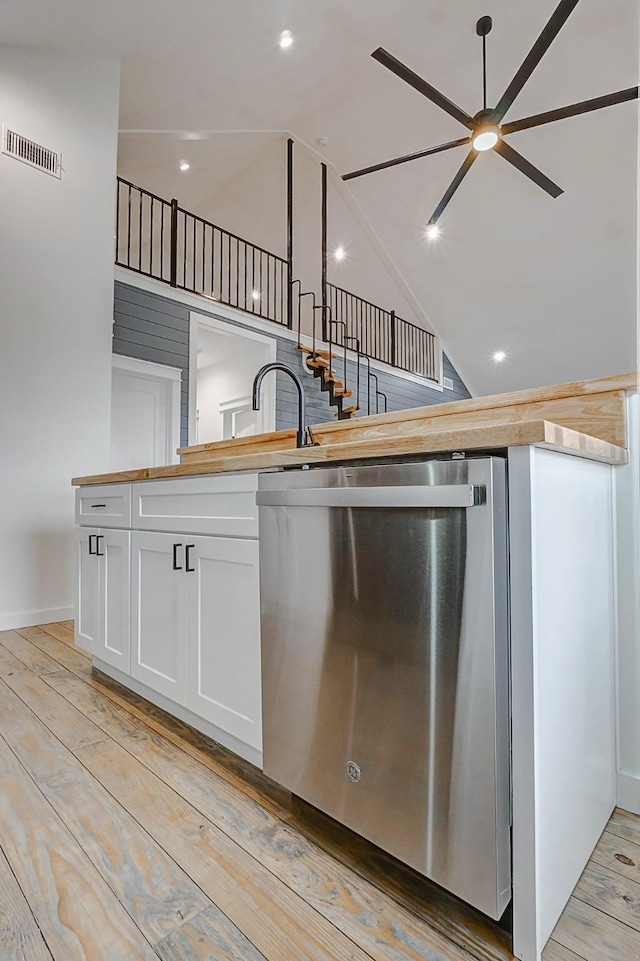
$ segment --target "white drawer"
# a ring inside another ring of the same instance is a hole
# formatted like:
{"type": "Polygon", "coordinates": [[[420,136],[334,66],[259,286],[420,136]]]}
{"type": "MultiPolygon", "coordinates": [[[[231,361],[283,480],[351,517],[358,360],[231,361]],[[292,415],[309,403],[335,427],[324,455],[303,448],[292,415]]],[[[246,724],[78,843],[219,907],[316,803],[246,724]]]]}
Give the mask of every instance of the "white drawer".
{"type": "Polygon", "coordinates": [[[110,484],[101,486],[81,487],[76,490],[76,523],[83,526],[120,528],[131,528],[131,484],[110,484]]]}
{"type": "Polygon", "coordinates": [[[224,474],[136,483],[132,484],[132,525],[133,529],[255,538],[258,534],[258,518],[256,502],[258,475],[254,473],[224,474]]]}

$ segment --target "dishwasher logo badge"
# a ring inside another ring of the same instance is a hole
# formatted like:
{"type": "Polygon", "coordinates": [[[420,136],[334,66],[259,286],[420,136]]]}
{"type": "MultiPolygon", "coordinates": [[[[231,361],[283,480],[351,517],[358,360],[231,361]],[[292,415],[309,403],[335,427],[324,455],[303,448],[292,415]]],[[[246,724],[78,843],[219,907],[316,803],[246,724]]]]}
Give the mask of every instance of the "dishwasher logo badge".
{"type": "Polygon", "coordinates": [[[346,770],[347,774],[351,781],[355,783],[359,782],[361,779],[361,772],[360,768],[356,762],[352,761],[348,761],[346,765],[346,770]]]}

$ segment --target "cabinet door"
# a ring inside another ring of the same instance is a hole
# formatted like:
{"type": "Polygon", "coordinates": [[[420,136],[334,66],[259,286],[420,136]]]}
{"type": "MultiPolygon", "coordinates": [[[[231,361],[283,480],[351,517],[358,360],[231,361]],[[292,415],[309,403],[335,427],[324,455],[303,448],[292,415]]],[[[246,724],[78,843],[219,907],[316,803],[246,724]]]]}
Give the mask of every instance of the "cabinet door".
{"type": "Polygon", "coordinates": [[[130,674],[130,541],[131,535],[129,531],[104,529],[100,531],[98,546],[101,555],[102,583],[103,636],[99,655],[104,661],[126,673],[130,674]]]}
{"type": "Polygon", "coordinates": [[[245,743],[261,750],[261,692],[258,541],[202,536],[186,538],[186,545],[193,545],[187,552],[188,565],[194,569],[185,574],[188,591],[188,636],[189,664],[187,705],[189,709],[245,743]]]}
{"type": "Polygon", "coordinates": [[[134,531],[131,538],[132,587],[131,602],[131,675],[159,693],[184,706],[186,699],[186,614],[185,603],[186,577],[184,571],[184,538],[174,534],[150,533],[134,531]],[[174,556],[176,565],[181,569],[174,569],[174,556]]]}
{"type": "Polygon", "coordinates": [[[101,566],[100,557],[96,555],[97,540],[100,530],[91,528],[78,528],[76,534],[77,566],[77,586],[75,628],[75,643],[90,654],[99,656],[102,642],[101,585],[101,566]]]}

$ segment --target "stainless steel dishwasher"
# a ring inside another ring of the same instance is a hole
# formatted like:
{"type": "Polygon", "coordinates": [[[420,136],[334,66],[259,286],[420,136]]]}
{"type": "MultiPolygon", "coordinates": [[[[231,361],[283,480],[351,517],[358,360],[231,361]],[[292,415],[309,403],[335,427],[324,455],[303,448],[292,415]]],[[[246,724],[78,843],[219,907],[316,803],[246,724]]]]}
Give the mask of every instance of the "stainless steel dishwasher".
{"type": "Polygon", "coordinates": [[[475,459],[287,471],[260,475],[258,496],[260,532],[264,771],[277,782],[494,918],[500,917],[511,896],[506,502],[504,461],[496,456],[475,459]]]}

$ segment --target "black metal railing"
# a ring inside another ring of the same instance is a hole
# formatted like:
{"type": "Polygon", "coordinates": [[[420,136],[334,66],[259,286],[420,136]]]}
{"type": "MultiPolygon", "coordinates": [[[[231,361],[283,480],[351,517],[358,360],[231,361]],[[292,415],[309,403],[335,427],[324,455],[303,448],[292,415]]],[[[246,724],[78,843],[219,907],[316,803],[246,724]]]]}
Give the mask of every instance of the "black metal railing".
{"type": "Polygon", "coordinates": [[[435,335],[398,317],[394,311],[388,311],[338,286],[326,283],[327,303],[334,323],[330,339],[325,329],[324,336],[340,346],[345,345],[345,338],[357,341],[362,354],[434,381],[438,381],[435,335]]]}
{"type": "Polygon", "coordinates": [[[291,322],[288,298],[288,261],[180,207],[177,200],[168,201],[119,177],[117,187],[116,264],[184,290],[209,297],[221,303],[286,326],[291,322]]]}
{"type": "Polygon", "coordinates": [[[115,263],[155,279],[171,283],[172,229],[172,204],[162,198],[119,177],[117,181],[115,263]]]}
{"type": "Polygon", "coordinates": [[[437,382],[438,378],[438,368],[436,356],[436,338],[432,333],[394,315],[394,366],[437,382]]]}

